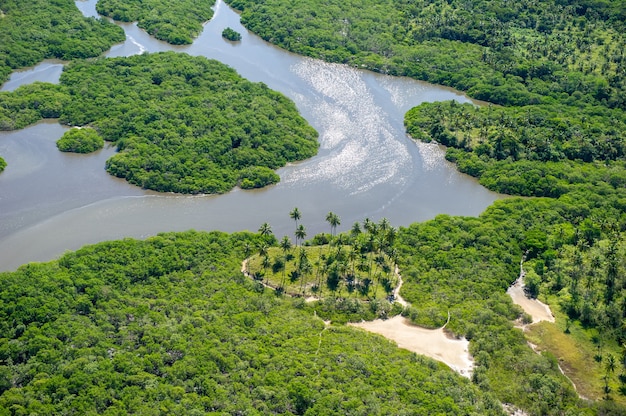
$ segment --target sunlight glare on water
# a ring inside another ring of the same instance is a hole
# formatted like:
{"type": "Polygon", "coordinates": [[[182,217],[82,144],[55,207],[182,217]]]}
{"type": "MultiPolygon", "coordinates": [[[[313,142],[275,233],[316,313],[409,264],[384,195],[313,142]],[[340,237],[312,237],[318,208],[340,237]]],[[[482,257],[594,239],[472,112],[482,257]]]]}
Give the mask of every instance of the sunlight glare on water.
{"type": "Polygon", "coordinates": [[[392,181],[401,186],[407,179],[397,174],[403,166],[412,161],[404,145],[395,139],[383,109],[376,105],[371,92],[361,76],[355,69],[342,65],[327,63],[306,58],[292,68],[295,74],[311,86],[313,91],[324,98],[313,104],[325,126],[319,139],[321,150],[331,150],[331,156],[324,158],[324,163],[309,166],[284,179],[287,182],[307,180],[312,181],[328,181],[345,190],[351,195],[368,191],[378,185],[392,181]],[[372,153],[377,155],[376,159],[371,158],[372,153]]]}

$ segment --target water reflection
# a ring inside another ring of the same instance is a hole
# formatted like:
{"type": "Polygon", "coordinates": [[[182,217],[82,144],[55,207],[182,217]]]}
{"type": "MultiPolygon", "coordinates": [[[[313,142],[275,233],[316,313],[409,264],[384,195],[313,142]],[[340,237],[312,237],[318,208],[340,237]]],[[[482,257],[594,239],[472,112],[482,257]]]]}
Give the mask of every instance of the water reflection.
{"type": "MultiPolygon", "coordinates": [[[[478,215],[499,196],[480,187],[472,178],[459,174],[444,160],[442,150],[433,145],[415,144],[404,134],[403,115],[409,108],[422,102],[450,99],[466,102],[468,98],[452,90],[404,78],[393,78],[298,56],[269,45],[243,28],[237,14],[218,1],[215,16],[193,45],[174,47],[150,37],[134,24],[121,24],[127,35],[127,41],[112,48],[106,56],[129,55],[149,51],[173,50],[217,59],[233,67],[243,76],[282,92],[294,101],[302,114],[319,133],[320,149],[318,156],[279,170],[282,182],[267,189],[252,191],[238,190],[219,196],[158,195],[138,189],[107,175],[102,166],[113,149],[104,150],[97,155],[68,157],[54,149],[54,141],[62,134],[63,128],[50,122],[17,132],[0,134],[0,152],[10,165],[0,178],[0,269],[10,269],[28,261],[45,260],[88,243],[128,236],[144,237],[163,231],[190,229],[255,230],[266,220],[278,236],[293,234],[293,223],[287,213],[295,206],[299,207],[309,236],[329,229],[323,218],[331,210],[341,217],[340,231],[367,217],[376,220],[386,216],[395,226],[431,218],[439,213],[478,215]],[[227,26],[242,33],[242,41],[234,44],[221,38],[221,32],[227,26]],[[33,155],[43,154],[35,169],[33,155]],[[15,171],[29,172],[18,181],[15,171]]],[[[95,14],[95,1],[76,2],[85,15],[95,14]]]]}

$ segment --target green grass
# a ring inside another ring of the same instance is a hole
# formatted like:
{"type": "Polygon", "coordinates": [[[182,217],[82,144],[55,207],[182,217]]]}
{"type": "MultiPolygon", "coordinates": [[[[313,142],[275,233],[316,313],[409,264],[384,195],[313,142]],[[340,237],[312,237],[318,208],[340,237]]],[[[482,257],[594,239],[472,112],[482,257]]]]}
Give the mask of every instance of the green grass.
{"type": "Polygon", "coordinates": [[[610,399],[622,405],[626,405],[626,397],[619,392],[620,383],[617,376],[622,370],[620,348],[614,343],[603,339],[596,329],[585,329],[577,322],[572,322],[569,326],[569,333],[566,333],[566,316],[553,304],[551,308],[556,318],[556,323],[542,322],[529,326],[525,333],[529,342],[535,345],[538,351],[546,351],[554,355],[566,376],[573,382],[579,395],[592,400],[601,400],[605,398],[604,387],[604,377],[606,373],[606,358],[611,353],[615,358],[616,364],[614,373],[609,376],[610,399]],[[594,357],[602,354],[602,361],[598,362],[594,357]]]}
{"type": "MultiPolygon", "coordinates": [[[[367,255],[361,258],[363,264],[371,264],[371,272],[358,269],[358,259],[350,260],[346,258],[342,261],[337,259],[338,247],[318,246],[293,248],[285,253],[281,248],[273,247],[268,249],[268,257],[271,263],[263,268],[263,257],[257,253],[249,258],[246,271],[252,276],[273,288],[282,288],[283,292],[287,294],[307,297],[311,296],[321,298],[330,296],[352,298],[363,300],[383,299],[387,297],[389,292],[385,290],[385,282],[388,282],[387,287],[391,292],[397,285],[397,277],[392,273],[385,273],[372,259],[371,263],[367,255]],[[339,267],[339,281],[334,291],[327,282],[328,274],[335,264],[339,267]],[[304,250],[310,266],[308,273],[298,273],[300,250],[304,250]],[[354,279],[351,284],[350,276],[354,272],[354,279]],[[369,285],[365,282],[370,279],[369,285]],[[339,264],[344,264],[343,269],[339,264]]],[[[349,246],[342,246],[340,256],[346,256],[349,251],[349,246]]]]}

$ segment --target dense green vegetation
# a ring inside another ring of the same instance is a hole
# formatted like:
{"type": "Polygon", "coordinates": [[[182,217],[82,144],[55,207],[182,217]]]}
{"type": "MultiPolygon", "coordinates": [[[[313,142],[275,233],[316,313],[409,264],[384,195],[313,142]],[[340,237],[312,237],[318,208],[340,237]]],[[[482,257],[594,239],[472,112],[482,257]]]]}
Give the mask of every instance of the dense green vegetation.
{"type": "MultiPolygon", "coordinates": [[[[560,410],[573,404],[569,384],[561,379],[556,372],[548,372],[539,380],[532,376],[537,367],[555,369],[555,361],[550,354],[539,357],[528,348],[521,331],[513,329],[510,321],[519,317],[519,311],[513,308],[505,290],[519,275],[520,261],[525,258],[526,282],[529,296],[551,296],[553,309],[564,312],[571,322],[579,322],[586,331],[582,336],[600,346],[600,360],[607,369],[602,381],[608,386],[606,396],[622,403],[626,368],[622,369],[620,347],[626,339],[623,324],[626,313],[626,289],[623,235],[618,230],[624,230],[623,209],[616,209],[614,204],[623,199],[625,188],[613,189],[600,181],[596,186],[585,184],[558,199],[510,199],[498,201],[478,218],[439,216],[434,220],[399,229],[397,246],[404,283],[400,294],[414,305],[406,313],[412,320],[422,325],[439,326],[445,322],[449,311],[452,318],[447,328],[471,339],[470,347],[477,365],[472,379],[483,388],[496,393],[500,400],[509,401],[535,414],[559,414],[560,410]],[[533,396],[546,389],[560,394],[553,396],[533,396]]],[[[617,407],[616,415],[625,410],[617,407]]],[[[605,406],[618,406],[612,402],[605,406]]]]}
{"type": "MultiPolygon", "coordinates": [[[[441,326],[450,310],[453,318],[449,328],[470,338],[479,365],[473,380],[483,388],[495,391],[501,400],[514,402],[534,414],[557,413],[573,405],[572,393],[556,372],[539,380],[532,376],[534,366],[556,367],[549,357],[537,357],[524,344],[523,336],[511,329],[509,321],[520,315],[503,293],[519,274],[519,262],[526,251],[528,294],[551,297],[572,322],[580,323],[590,339],[595,332],[603,334],[603,347],[615,352],[624,340],[622,323],[626,317],[622,271],[626,173],[624,164],[626,131],[625,27],[626,7],[622,1],[565,0],[551,1],[524,0],[519,2],[439,0],[376,2],[368,0],[321,3],[317,1],[232,0],[228,3],[242,11],[242,24],[266,39],[294,52],[395,75],[404,75],[459,88],[473,97],[503,106],[474,107],[452,103],[424,104],[406,115],[407,130],[416,138],[427,141],[435,140],[449,147],[446,157],[491,189],[515,195],[550,197],[554,200],[516,200],[499,202],[478,219],[442,217],[401,231],[399,240],[407,276],[403,294],[415,306],[406,313],[421,325],[441,326]],[[549,397],[537,397],[528,391],[569,391],[549,397]]],[[[616,354],[597,358],[607,365],[604,378],[606,398],[622,391],[626,376],[617,377],[616,354]]]]}
{"type": "Polygon", "coordinates": [[[557,197],[566,192],[572,183],[581,183],[591,176],[618,187],[625,184],[626,179],[623,174],[624,158],[626,154],[626,123],[622,120],[594,110],[596,108],[578,109],[566,105],[511,107],[477,107],[452,101],[441,103],[426,103],[412,109],[405,116],[406,129],[414,138],[426,141],[434,140],[449,147],[446,157],[457,164],[458,168],[463,172],[479,178],[481,183],[491,189],[504,193],[528,196],[548,196],[557,197]]]}
{"type": "Polygon", "coordinates": [[[14,69],[35,65],[46,58],[56,58],[66,60],[99,56],[115,43],[123,41],[125,37],[122,29],[107,21],[84,17],[76,7],[73,0],[36,0],[25,2],[10,0],[0,0],[0,83],[4,82],[14,69]]]}
{"type": "Polygon", "coordinates": [[[253,166],[242,169],[239,176],[239,180],[238,184],[240,188],[245,189],[261,188],[279,182],[280,178],[274,171],[267,167],[261,166],[253,166]]]}
{"type": "Polygon", "coordinates": [[[104,145],[104,139],[92,128],[87,127],[85,128],[73,128],[64,133],[64,134],[56,143],[59,150],[66,152],[85,153],[89,153],[101,149],[104,145]]]}
{"type": "Polygon", "coordinates": [[[278,182],[279,178],[273,171],[289,162],[305,159],[317,152],[317,134],[299,114],[293,103],[281,94],[271,90],[261,83],[252,83],[242,78],[232,69],[216,61],[174,53],[161,53],[111,59],[103,58],[90,61],[76,61],[69,64],[61,76],[60,85],[37,83],[19,88],[13,92],[0,94],[0,126],[6,129],[23,127],[44,117],[59,117],[62,123],[77,126],[92,126],[103,139],[117,143],[119,152],[106,162],[108,172],[144,188],[183,193],[224,193],[239,184],[244,188],[255,188],[278,182]]]}
{"type": "MultiPolygon", "coordinates": [[[[619,0],[490,1],[432,0],[377,2],[370,0],[336,2],[259,0],[230,0],[242,13],[242,23],[268,40],[299,53],[397,75],[405,75],[455,87],[500,106],[475,107],[453,103],[425,104],[406,114],[407,130],[416,138],[448,145],[447,158],[492,190],[545,198],[500,200],[478,218],[443,216],[399,230],[388,250],[395,249],[404,280],[401,295],[413,305],[402,313],[421,326],[440,327],[451,314],[448,329],[469,339],[476,366],[471,385],[429,361],[395,349],[381,339],[340,327],[325,328],[312,314],[340,322],[397,313],[386,303],[353,297],[374,267],[381,242],[374,232],[335,234],[338,218],[329,217],[331,233],[317,236],[293,256],[262,227],[259,234],[167,234],[141,242],[128,240],[89,247],[49,264],[24,266],[16,273],[0,274],[0,413],[54,413],[71,408],[80,413],[192,413],[383,414],[499,414],[501,410],[492,397],[523,409],[532,415],[623,414],[626,391],[626,279],[625,81],[626,6],[619,0]],[[528,294],[549,301],[559,317],[566,316],[564,338],[596,346],[591,375],[603,386],[602,402],[582,402],[558,369],[560,356],[534,353],[513,321],[525,318],[504,292],[516,278],[523,258],[528,294]],[[271,283],[294,271],[294,281],[275,285],[287,292],[306,293],[307,262],[328,266],[326,280],[316,285],[331,295],[313,304],[278,296],[240,274],[241,261],[253,247],[261,252],[251,272],[271,283]],[[356,280],[342,253],[347,246],[359,246],[363,277],[356,280]]],[[[215,62],[169,54],[74,63],[63,76],[61,85],[33,84],[12,93],[0,93],[0,129],[20,128],[44,117],[59,117],[67,124],[92,127],[122,151],[107,164],[108,170],[141,186],[181,192],[223,192],[236,184],[249,189],[279,180],[272,169],[315,152],[315,134],[297,115],[290,102],[261,85],[248,83],[215,62]]],[[[185,24],[170,25],[180,9],[207,5],[154,3],[151,7],[106,2],[97,6],[122,20],[137,20],[152,33],[174,43],[188,43],[197,32],[185,24]]],[[[307,236],[298,209],[294,209],[296,245],[307,236]]],[[[1,6],[0,32],[10,14],[1,6]]],[[[0,43],[0,53],[13,41],[0,43]]]]}
{"type": "Polygon", "coordinates": [[[138,26],[157,38],[173,44],[191,44],[193,40],[202,30],[202,24],[212,18],[213,12],[212,7],[215,1],[207,0],[197,1],[189,0],[101,0],[95,5],[98,13],[120,21],[128,22],[137,21],[138,26]]]}
{"type": "MultiPolygon", "coordinates": [[[[468,106],[444,107],[444,117],[439,116],[440,107],[425,105],[407,115],[407,126],[417,137],[437,140],[466,152],[450,152],[449,158],[460,164],[463,171],[479,176],[486,172],[491,176],[482,181],[493,189],[514,194],[557,196],[549,192],[530,192],[502,182],[510,178],[519,181],[516,173],[540,169],[544,161],[580,160],[588,162],[594,160],[609,161],[623,159],[626,118],[626,70],[624,26],[626,7],[625,2],[584,0],[550,1],[527,0],[516,2],[490,1],[433,0],[380,2],[369,0],[324,3],[308,0],[285,2],[274,0],[230,0],[230,4],[242,11],[242,23],[265,39],[295,52],[337,62],[341,62],[395,75],[404,75],[454,87],[468,92],[472,97],[509,107],[504,109],[490,107],[472,111],[468,106]]],[[[533,182],[527,179],[521,188],[533,186],[533,182]]]]}
{"type": "Polygon", "coordinates": [[[515,2],[483,0],[468,2],[460,0],[377,1],[363,0],[321,2],[312,0],[285,2],[278,0],[229,0],[229,4],[242,11],[242,23],[263,38],[295,52],[332,61],[362,66],[380,72],[413,77],[466,90],[474,97],[495,103],[518,105],[561,102],[570,95],[581,102],[599,103],[614,108],[624,108],[624,78],[626,41],[624,34],[626,7],[622,1],[567,0],[555,1],[526,0],[515,2]]]}
{"type": "Polygon", "coordinates": [[[233,41],[240,41],[241,39],[241,34],[238,32],[229,27],[225,28],[222,32],[222,37],[223,37],[228,40],[233,41]]]}
{"type": "Polygon", "coordinates": [[[17,90],[10,92],[0,92],[0,130],[15,130],[23,128],[44,118],[59,118],[65,106],[71,98],[67,94],[63,93],[59,86],[46,83],[36,82],[35,83],[19,87],[17,90]]]}
{"type": "Polygon", "coordinates": [[[0,172],[1,172],[5,169],[6,165],[6,161],[2,158],[0,156],[0,172]]]}
{"type": "Polygon", "coordinates": [[[245,244],[255,244],[263,240],[263,235],[186,232],[160,235],[144,241],[127,240],[91,245],[51,263],[25,265],[15,272],[0,275],[0,414],[244,414],[295,414],[362,415],[417,414],[503,415],[500,403],[443,365],[398,348],[381,337],[348,327],[326,326],[303,301],[279,297],[241,274],[240,269],[245,244]]]}

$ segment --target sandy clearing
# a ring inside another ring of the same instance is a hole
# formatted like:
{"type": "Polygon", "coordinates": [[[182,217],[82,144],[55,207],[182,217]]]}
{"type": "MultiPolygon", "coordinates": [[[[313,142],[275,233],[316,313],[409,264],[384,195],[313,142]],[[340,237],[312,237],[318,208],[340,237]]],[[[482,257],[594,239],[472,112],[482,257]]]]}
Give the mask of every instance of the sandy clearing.
{"type": "Polygon", "coordinates": [[[524,286],[521,277],[507,290],[507,294],[511,297],[514,303],[522,307],[523,310],[532,317],[533,323],[542,321],[546,321],[554,323],[555,319],[548,305],[547,305],[536,299],[531,299],[527,297],[524,291],[524,286]]]}
{"type": "Polygon", "coordinates": [[[469,378],[473,367],[473,363],[469,353],[469,341],[462,339],[454,339],[449,337],[443,328],[435,329],[426,329],[413,325],[405,318],[400,315],[387,320],[377,320],[370,322],[353,323],[349,325],[382,335],[391,340],[396,342],[399,347],[441,361],[460,374],[469,378]]]}
{"type": "Polygon", "coordinates": [[[520,272],[519,277],[507,291],[507,294],[512,298],[513,302],[521,307],[526,313],[532,317],[532,323],[543,321],[546,321],[554,323],[555,319],[548,305],[547,305],[536,299],[531,299],[526,296],[524,289],[524,282],[525,272],[523,268],[523,264],[526,257],[525,253],[520,261],[520,272]]]}

